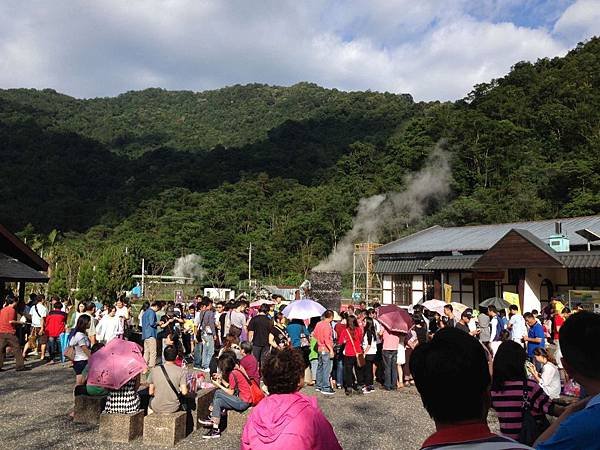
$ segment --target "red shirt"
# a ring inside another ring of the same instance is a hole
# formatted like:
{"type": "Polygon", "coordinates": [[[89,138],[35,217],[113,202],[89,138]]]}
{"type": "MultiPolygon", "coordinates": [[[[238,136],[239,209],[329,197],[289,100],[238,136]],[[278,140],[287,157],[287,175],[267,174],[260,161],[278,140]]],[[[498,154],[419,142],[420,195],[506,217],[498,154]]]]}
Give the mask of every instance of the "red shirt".
{"type": "Polygon", "coordinates": [[[554,330],[553,336],[554,340],[559,340],[559,328],[563,325],[565,321],[564,317],[560,314],[556,314],[554,317],[554,330]]]}
{"type": "Polygon", "coordinates": [[[9,322],[16,320],[17,316],[16,310],[15,310],[14,306],[10,305],[5,307],[0,310],[0,333],[15,334],[16,332],[16,326],[9,322]]]}
{"type": "Polygon", "coordinates": [[[49,337],[56,337],[60,336],[60,334],[65,332],[65,326],[67,318],[67,314],[65,312],[58,310],[51,310],[45,319],[45,331],[49,337]]]}
{"type": "Polygon", "coordinates": [[[257,384],[260,382],[260,378],[259,367],[257,359],[251,354],[245,356],[240,360],[240,364],[246,372],[249,378],[253,379],[257,384]]]}
{"type": "Polygon", "coordinates": [[[346,327],[342,334],[338,338],[338,343],[345,343],[344,352],[344,356],[356,356],[357,352],[362,352],[362,344],[363,333],[359,326],[351,333],[346,327]],[[349,337],[352,336],[352,339],[349,337]]]}
{"type": "Polygon", "coordinates": [[[236,369],[235,369],[230,373],[228,382],[230,389],[237,389],[239,393],[239,397],[243,402],[251,403],[252,397],[249,384],[246,378],[243,373],[236,369]]]}
{"type": "Polygon", "coordinates": [[[315,327],[313,333],[314,338],[317,340],[318,352],[324,352],[328,351],[333,348],[333,330],[329,322],[325,320],[321,320],[315,327]]]}
{"type": "Polygon", "coordinates": [[[491,432],[486,424],[480,423],[468,423],[466,424],[456,424],[445,426],[440,426],[437,431],[428,438],[423,444],[421,448],[432,447],[454,444],[458,444],[474,442],[482,442],[499,437],[491,432]]]}

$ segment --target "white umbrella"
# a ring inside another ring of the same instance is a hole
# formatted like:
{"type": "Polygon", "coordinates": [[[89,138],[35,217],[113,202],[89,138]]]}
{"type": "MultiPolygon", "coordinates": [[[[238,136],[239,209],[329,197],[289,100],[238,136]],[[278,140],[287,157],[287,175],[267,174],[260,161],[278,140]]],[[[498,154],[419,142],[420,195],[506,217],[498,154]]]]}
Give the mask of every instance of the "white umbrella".
{"type": "Polygon", "coordinates": [[[315,301],[310,299],[302,299],[293,301],[283,309],[282,314],[287,318],[291,320],[294,319],[299,319],[303,320],[310,319],[314,317],[319,317],[327,310],[322,305],[315,301]]]}

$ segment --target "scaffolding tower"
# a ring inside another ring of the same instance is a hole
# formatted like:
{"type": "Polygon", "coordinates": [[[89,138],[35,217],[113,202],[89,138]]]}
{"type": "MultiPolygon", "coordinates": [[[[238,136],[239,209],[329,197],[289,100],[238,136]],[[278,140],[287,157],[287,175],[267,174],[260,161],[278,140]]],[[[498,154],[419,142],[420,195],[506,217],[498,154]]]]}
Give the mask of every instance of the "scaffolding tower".
{"type": "Polygon", "coordinates": [[[360,301],[366,301],[369,306],[373,302],[377,301],[381,302],[382,289],[381,280],[378,274],[374,272],[374,258],[375,250],[383,244],[368,242],[366,243],[359,243],[355,244],[353,259],[353,299],[357,300],[360,293],[360,301]]]}

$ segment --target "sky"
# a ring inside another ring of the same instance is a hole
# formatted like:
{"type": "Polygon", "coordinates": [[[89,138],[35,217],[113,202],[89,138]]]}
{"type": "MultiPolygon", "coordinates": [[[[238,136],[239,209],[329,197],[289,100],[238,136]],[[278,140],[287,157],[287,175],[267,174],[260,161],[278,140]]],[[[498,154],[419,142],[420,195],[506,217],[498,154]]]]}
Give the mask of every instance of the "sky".
{"type": "Polygon", "coordinates": [[[516,62],[563,55],[579,43],[600,34],[600,0],[207,0],[1,0],[0,5],[0,88],[49,88],[80,98],[114,96],[127,91],[155,87],[176,90],[202,91],[235,84],[262,83],[288,86],[303,80],[342,90],[369,90],[411,94],[417,101],[454,100],[466,96],[475,84],[504,76],[516,62]]]}

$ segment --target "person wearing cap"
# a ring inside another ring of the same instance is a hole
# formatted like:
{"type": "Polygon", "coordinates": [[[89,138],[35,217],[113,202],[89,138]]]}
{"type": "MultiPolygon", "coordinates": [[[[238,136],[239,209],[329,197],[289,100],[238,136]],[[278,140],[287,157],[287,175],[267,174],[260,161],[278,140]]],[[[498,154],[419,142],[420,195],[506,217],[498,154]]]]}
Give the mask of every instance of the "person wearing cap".
{"type": "Polygon", "coordinates": [[[456,323],[455,327],[473,336],[477,335],[480,331],[478,330],[470,331],[469,324],[472,318],[472,310],[467,308],[461,315],[461,319],[456,323]]]}

